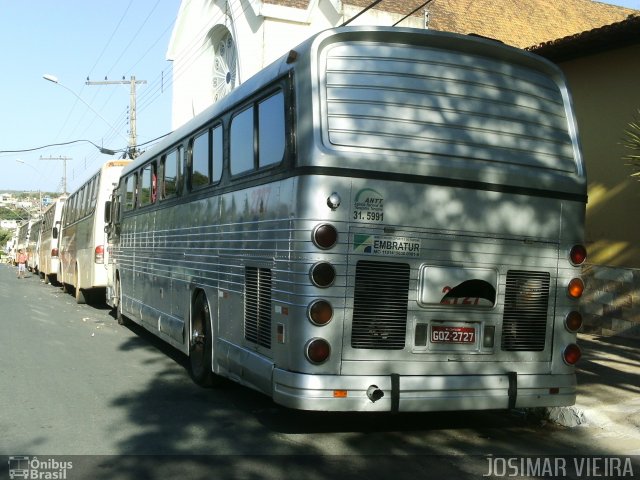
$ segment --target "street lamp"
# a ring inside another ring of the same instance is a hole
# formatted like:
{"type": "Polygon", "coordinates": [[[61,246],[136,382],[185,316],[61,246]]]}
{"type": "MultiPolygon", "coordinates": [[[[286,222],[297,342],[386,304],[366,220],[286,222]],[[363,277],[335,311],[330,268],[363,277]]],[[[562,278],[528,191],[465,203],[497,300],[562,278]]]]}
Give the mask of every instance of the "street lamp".
{"type": "MultiPolygon", "coordinates": [[[[16,159],[16,162],[27,166],[31,168],[39,175],[41,175],[39,171],[33,166],[27,163],[20,159],[16,159]]],[[[39,201],[39,214],[42,215],[42,193],[41,189],[38,189],[39,201]]]]}
{"type": "MultiPolygon", "coordinates": [[[[84,104],[95,114],[107,124],[110,128],[114,132],[122,137],[128,144],[129,139],[111,125],[109,121],[105,119],[102,115],[81,97],[75,92],[60,82],[56,76],[49,74],[44,74],[43,77],[46,80],[56,84],[60,86],[68,91],[84,104]]],[[[100,152],[104,153],[112,152],[112,151],[105,149],[107,151],[103,152],[102,148],[100,148],[100,152]]]]}

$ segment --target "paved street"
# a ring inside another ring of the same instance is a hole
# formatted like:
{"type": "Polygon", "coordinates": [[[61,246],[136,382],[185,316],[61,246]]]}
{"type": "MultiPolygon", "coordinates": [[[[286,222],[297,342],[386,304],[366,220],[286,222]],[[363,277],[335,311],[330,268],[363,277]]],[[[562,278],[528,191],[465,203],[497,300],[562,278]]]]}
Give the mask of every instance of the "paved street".
{"type": "MultiPolygon", "coordinates": [[[[459,412],[420,414],[334,414],[291,411],[273,404],[268,397],[231,383],[212,389],[203,389],[191,383],[182,355],[135,326],[119,327],[106,306],[77,305],[72,297],[53,286],[42,283],[34,274],[18,281],[12,267],[0,265],[0,362],[0,455],[46,458],[73,455],[99,455],[95,457],[73,457],[77,467],[66,478],[89,478],[80,474],[83,468],[94,478],[216,478],[297,478],[303,474],[310,479],[328,478],[337,471],[340,478],[388,478],[390,474],[404,478],[481,478],[487,471],[487,456],[544,455],[640,455],[637,418],[639,355],[631,346],[622,345],[627,355],[607,354],[603,348],[620,348],[614,343],[599,346],[596,339],[585,339],[586,351],[580,376],[590,393],[579,400],[590,416],[590,424],[572,428],[560,427],[520,413],[500,412],[459,412]],[[618,394],[620,409],[600,409],[598,395],[609,398],[618,394]],[[600,381],[614,372],[622,375],[621,385],[605,386],[600,381]],[[162,457],[121,457],[125,455],[154,455],[162,457]]],[[[635,474],[640,475],[640,466],[635,459],[635,474]]]]}

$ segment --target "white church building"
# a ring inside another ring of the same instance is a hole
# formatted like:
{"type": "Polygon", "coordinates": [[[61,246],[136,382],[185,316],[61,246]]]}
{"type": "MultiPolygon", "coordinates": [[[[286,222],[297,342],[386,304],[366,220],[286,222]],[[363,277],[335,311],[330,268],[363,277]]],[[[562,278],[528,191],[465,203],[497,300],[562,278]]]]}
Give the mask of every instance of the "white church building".
{"type": "MultiPolygon", "coordinates": [[[[355,0],[348,3],[338,0],[182,0],[168,51],[168,59],[173,61],[172,129],[180,126],[238,85],[312,35],[323,30],[337,26],[361,12],[364,7],[359,5],[372,3],[355,0]]],[[[354,20],[350,25],[392,25],[401,20],[400,26],[425,28],[424,8],[402,20],[411,10],[409,5],[425,3],[414,1],[390,2],[398,5],[393,11],[369,10],[354,20]]]]}

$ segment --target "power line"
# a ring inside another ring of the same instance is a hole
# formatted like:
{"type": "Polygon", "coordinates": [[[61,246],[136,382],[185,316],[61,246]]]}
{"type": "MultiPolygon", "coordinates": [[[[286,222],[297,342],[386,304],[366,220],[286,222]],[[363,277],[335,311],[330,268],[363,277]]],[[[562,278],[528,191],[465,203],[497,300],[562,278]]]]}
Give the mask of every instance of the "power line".
{"type": "Polygon", "coordinates": [[[72,160],[72,158],[64,156],[54,157],[44,157],[40,156],[40,160],[59,161],[63,161],[63,175],[62,179],[63,187],[63,194],[68,194],[67,187],[67,173],[66,162],[72,160]]]}
{"type": "Polygon", "coordinates": [[[349,19],[349,20],[345,21],[341,26],[342,27],[346,26],[354,20],[365,13],[369,10],[376,6],[378,4],[382,2],[384,0],[375,0],[357,14],[349,19]]]}
{"type": "Polygon", "coordinates": [[[408,14],[403,17],[398,21],[391,26],[396,26],[403,21],[415,13],[422,8],[426,7],[427,5],[433,1],[434,0],[427,0],[427,1],[423,3],[423,4],[416,8],[408,14]]]}
{"type": "Polygon", "coordinates": [[[49,144],[42,146],[25,149],[7,150],[0,150],[0,154],[4,154],[21,153],[31,152],[47,148],[58,146],[64,146],[82,142],[86,142],[91,144],[104,153],[115,153],[123,150],[112,150],[104,148],[99,146],[95,143],[89,140],[83,139],[74,140],[65,142],[55,143],[49,144]]]}
{"type": "Polygon", "coordinates": [[[129,115],[130,121],[129,152],[128,152],[130,156],[135,157],[136,153],[137,132],[136,125],[136,84],[146,84],[147,80],[136,80],[136,76],[131,76],[130,80],[112,81],[108,80],[102,81],[91,81],[87,80],[86,85],[111,85],[115,84],[119,85],[128,83],[130,86],[130,111],[129,115]]]}
{"type": "Polygon", "coordinates": [[[140,33],[159,4],[161,0],[157,0],[157,1],[145,19],[140,25],[138,29],[129,42],[123,50],[120,55],[116,60],[111,68],[107,72],[107,76],[111,72],[133,43],[140,33]]]}

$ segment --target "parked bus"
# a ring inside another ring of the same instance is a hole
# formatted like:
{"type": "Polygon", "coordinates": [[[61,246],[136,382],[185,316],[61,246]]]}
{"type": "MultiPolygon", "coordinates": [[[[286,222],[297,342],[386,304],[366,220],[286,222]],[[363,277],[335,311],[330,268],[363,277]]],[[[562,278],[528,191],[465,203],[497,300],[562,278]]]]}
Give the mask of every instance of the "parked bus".
{"type": "Polygon", "coordinates": [[[571,405],[576,400],[575,364],[581,355],[575,337],[582,321],[578,305],[584,286],[579,274],[587,253],[582,245],[587,183],[569,93],[559,68],[538,56],[486,39],[434,31],[375,27],[351,27],[328,30],[310,38],[167,137],[124,169],[109,208],[115,275],[108,296],[120,321],[135,321],[188,356],[192,379],[206,386],[221,375],[265,393],[280,404],[297,409],[340,411],[416,411],[486,409],[571,405]]]}
{"type": "Polygon", "coordinates": [[[66,197],[63,196],[55,200],[45,211],[43,215],[39,254],[38,268],[40,277],[47,283],[56,283],[59,266],[59,253],[58,246],[61,223],[62,211],[66,197]]]}
{"type": "Polygon", "coordinates": [[[59,241],[59,265],[58,280],[62,283],[65,290],[74,294],[77,303],[82,303],[103,298],[107,281],[104,260],[105,237],[104,206],[119,178],[121,170],[131,160],[109,160],[94,175],[68,197],[64,204],[62,216],[62,229],[59,241]]]}
{"type": "Polygon", "coordinates": [[[30,228],[29,239],[27,243],[27,249],[26,249],[28,260],[28,268],[31,272],[38,273],[39,265],[38,263],[39,259],[39,255],[41,235],[42,220],[39,218],[33,221],[30,228]]]}

